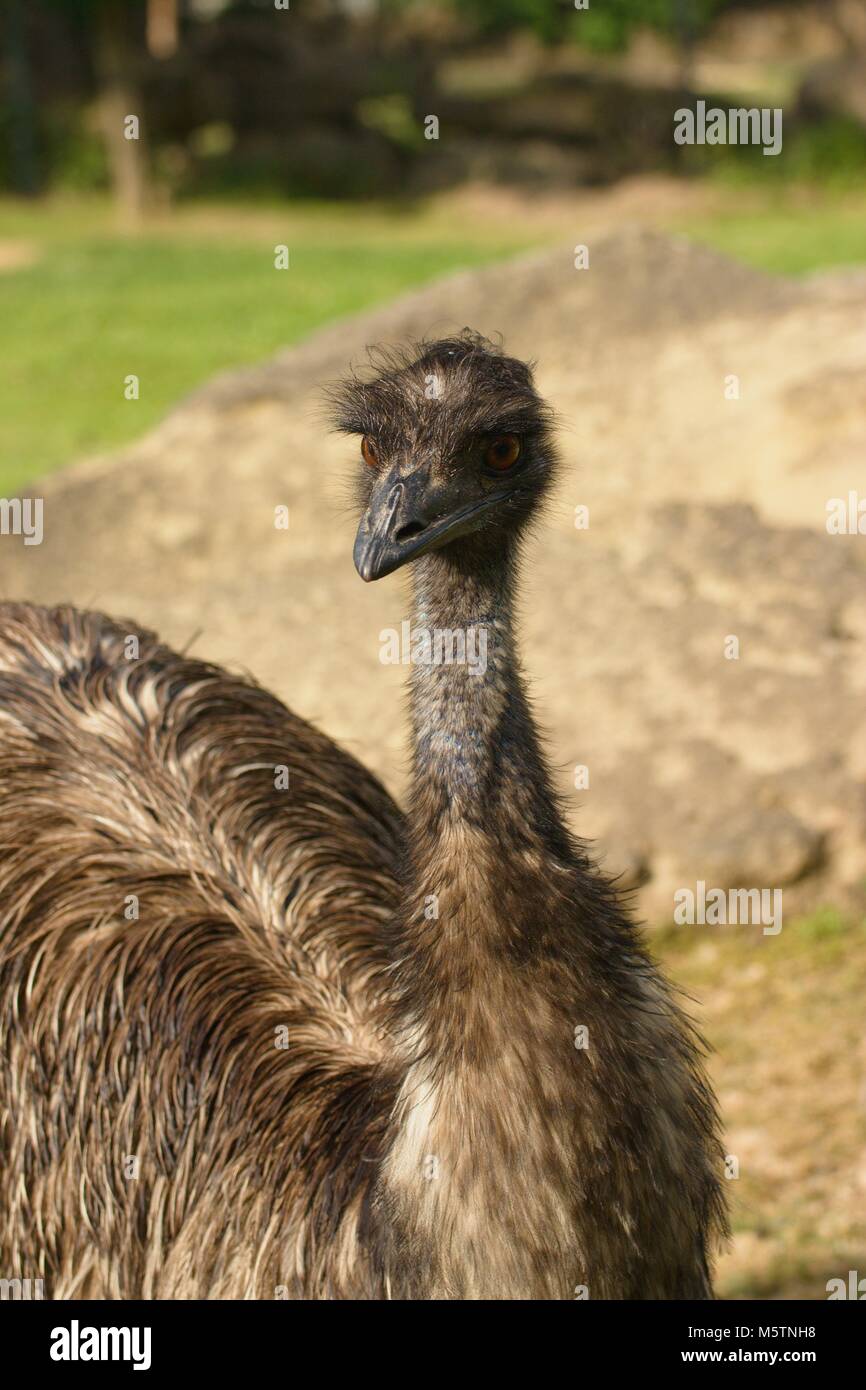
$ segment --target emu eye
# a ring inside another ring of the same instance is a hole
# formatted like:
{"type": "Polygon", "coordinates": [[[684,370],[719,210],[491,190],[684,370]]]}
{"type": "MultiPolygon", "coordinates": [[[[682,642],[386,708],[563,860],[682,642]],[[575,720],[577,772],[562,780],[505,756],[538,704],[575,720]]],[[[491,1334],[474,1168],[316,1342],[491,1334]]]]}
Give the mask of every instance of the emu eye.
{"type": "Polygon", "coordinates": [[[504,434],[492,438],[485,449],[484,462],[487,468],[501,472],[510,469],[516,462],[520,454],[520,441],[517,435],[511,434],[504,434]]]}
{"type": "Polygon", "coordinates": [[[361,441],[361,452],[363,460],[369,467],[374,468],[378,466],[379,458],[375,446],[368,436],[364,435],[361,441]]]}

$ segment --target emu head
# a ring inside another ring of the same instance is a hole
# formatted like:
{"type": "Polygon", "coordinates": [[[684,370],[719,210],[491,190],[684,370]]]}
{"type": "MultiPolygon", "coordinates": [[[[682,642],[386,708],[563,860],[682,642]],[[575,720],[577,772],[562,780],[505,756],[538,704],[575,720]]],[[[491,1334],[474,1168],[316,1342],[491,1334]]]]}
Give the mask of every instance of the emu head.
{"type": "Polygon", "coordinates": [[[347,378],[330,393],[334,425],[343,433],[360,436],[361,465],[357,493],[362,515],[353,553],[356,567],[364,581],[379,579],[421,555],[446,548],[467,558],[490,559],[509,548],[550,486],[556,460],[551,435],[552,415],[535,389],[530,368],[466,329],[459,337],[421,344],[404,354],[378,352],[372,359],[379,370],[369,379],[347,378]]]}

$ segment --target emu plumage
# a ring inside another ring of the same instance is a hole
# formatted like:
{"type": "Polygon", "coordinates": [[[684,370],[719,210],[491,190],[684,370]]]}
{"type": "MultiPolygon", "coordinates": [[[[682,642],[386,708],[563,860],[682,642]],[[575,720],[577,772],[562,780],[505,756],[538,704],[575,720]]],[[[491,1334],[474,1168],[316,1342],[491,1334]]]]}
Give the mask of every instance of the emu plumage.
{"type": "Polygon", "coordinates": [[[406,815],[356,761],[254,684],[167,650],[151,634],[75,609],[0,605],[0,1269],[9,1276],[43,1278],[47,1297],[574,1298],[710,1297],[709,1253],[724,1224],[717,1122],[695,1038],[612,888],[565,829],[533,721],[515,649],[512,604],[522,534],[556,469],[550,417],[524,366],[471,336],[384,360],[374,381],[350,380],[333,396],[341,429],[366,436],[357,567],[368,578],[413,559],[414,626],[487,630],[489,659],[483,676],[458,665],[416,664],[410,674],[414,774],[406,815]]]}

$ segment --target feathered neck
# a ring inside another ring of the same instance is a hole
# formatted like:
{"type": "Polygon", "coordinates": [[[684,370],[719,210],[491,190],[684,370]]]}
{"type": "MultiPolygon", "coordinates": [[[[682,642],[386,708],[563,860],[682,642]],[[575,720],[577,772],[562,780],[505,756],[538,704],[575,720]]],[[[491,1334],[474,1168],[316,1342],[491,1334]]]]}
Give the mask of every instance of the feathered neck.
{"type": "Polygon", "coordinates": [[[413,781],[409,810],[410,838],[414,844],[426,844],[460,824],[494,835],[517,835],[518,845],[529,835],[556,856],[568,856],[567,843],[531,713],[517,651],[512,604],[517,559],[513,549],[483,563],[452,547],[426,556],[414,566],[411,629],[414,656],[409,683],[413,748],[413,781]]]}
{"type": "Polygon", "coordinates": [[[569,1013],[574,997],[569,971],[571,855],[530,714],[515,647],[510,597],[514,573],[513,556],[486,567],[466,567],[443,553],[415,565],[413,625],[454,632],[476,626],[487,630],[485,663],[413,663],[410,681],[415,768],[409,801],[405,888],[392,981],[398,1043],[406,1070],[396,1109],[396,1131],[383,1172],[383,1185],[420,1249],[429,1241],[430,1265],[424,1296],[485,1297],[495,1288],[511,1297],[531,1287],[547,1298],[578,1282],[568,1240],[569,1135],[574,1072],[569,1013]],[[521,1229],[502,1200],[503,1173],[537,1209],[521,1229]],[[436,1256],[436,1233],[444,1230],[452,1237],[436,1256]],[[513,1145],[519,1133],[521,1150],[517,1167],[513,1145]]]}

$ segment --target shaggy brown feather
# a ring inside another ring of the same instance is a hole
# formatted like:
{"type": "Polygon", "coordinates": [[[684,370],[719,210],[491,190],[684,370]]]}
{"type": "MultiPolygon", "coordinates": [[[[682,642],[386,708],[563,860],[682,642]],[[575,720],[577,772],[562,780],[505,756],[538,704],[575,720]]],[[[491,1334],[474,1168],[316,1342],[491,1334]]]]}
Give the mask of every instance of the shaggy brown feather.
{"type": "Polygon", "coordinates": [[[354,1245],[397,1081],[382,1044],[372,977],[387,962],[384,931],[397,906],[395,863],[402,831],[400,814],[383,789],[357,763],[259,688],[162,648],[151,635],[93,614],[3,604],[0,614],[0,899],[0,988],[3,1065],[0,1071],[1,1270],[44,1279],[49,1297],[273,1296],[276,1288],[323,1297],[368,1293],[374,1284],[354,1245]],[[275,767],[289,766],[289,789],[275,789],[275,767]],[[123,655],[130,634],[139,638],[139,659],[123,655]],[[139,1159],[138,1178],[126,1177],[130,1157],[139,1159]]]}
{"type": "Polygon", "coordinates": [[[548,413],[525,368],[474,337],[425,346],[337,392],[341,427],[376,434],[381,457],[426,454],[453,484],[465,440],[490,427],[520,430],[527,461],[510,496],[480,531],[414,562],[415,624],[487,628],[491,643],[483,677],[459,665],[415,665],[410,676],[415,778],[406,818],[362,766],[252,683],[170,652],[151,635],[92,613],[0,605],[0,1189],[0,1275],[43,1279],[48,1297],[570,1298],[584,1285],[592,1298],[710,1297],[708,1254],[724,1223],[716,1113],[699,1064],[699,1046],[615,894],[565,828],[535,729],[516,654],[511,613],[520,538],[556,467],[548,413]],[[433,368],[447,388],[433,401],[420,389],[433,368]],[[289,768],[289,788],[274,785],[279,766],[289,768]]]}

